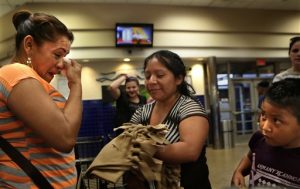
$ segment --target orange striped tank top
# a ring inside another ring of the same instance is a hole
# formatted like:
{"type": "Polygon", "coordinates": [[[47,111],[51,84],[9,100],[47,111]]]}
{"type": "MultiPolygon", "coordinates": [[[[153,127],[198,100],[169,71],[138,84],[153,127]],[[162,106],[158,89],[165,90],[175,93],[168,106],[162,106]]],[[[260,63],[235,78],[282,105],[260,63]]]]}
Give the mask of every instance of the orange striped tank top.
{"type": "MultiPolygon", "coordinates": [[[[38,136],[28,127],[24,126],[23,122],[16,117],[14,115],[7,107],[7,99],[14,87],[22,80],[28,78],[33,78],[39,81],[42,86],[59,108],[63,109],[66,99],[55,89],[47,82],[40,77],[34,70],[27,66],[19,63],[12,64],[6,65],[0,69],[0,134],[26,157],[44,175],[54,188],[76,188],[77,175],[76,172],[74,150],[70,153],[61,153],[48,146],[43,139],[38,136]]],[[[29,188],[32,189],[37,188],[29,177],[0,149],[0,188],[20,188],[25,189],[29,188]]]]}

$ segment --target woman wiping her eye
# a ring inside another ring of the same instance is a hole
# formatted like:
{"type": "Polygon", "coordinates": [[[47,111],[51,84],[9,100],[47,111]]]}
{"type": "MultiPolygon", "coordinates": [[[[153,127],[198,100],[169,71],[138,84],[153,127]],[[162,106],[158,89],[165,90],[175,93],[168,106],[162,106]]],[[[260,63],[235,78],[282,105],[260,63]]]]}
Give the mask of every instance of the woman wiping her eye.
{"type": "MultiPolygon", "coordinates": [[[[54,16],[42,13],[32,13],[28,11],[20,11],[14,14],[12,21],[17,31],[15,40],[16,50],[16,54],[11,64],[3,66],[0,70],[1,99],[0,126],[0,130],[1,136],[5,139],[36,167],[39,171],[54,188],[76,188],[77,177],[75,165],[75,156],[73,150],[81,123],[82,111],[81,96],[82,98],[81,73],[81,65],[72,59],[68,65],[64,62],[63,58],[69,53],[71,44],[74,38],[72,32],[60,21],[54,16]],[[50,83],[54,76],[62,71],[64,70],[70,90],[69,99],[65,99],[50,83]]],[[[11,159],[0,148],[0,188],[38,188],[27,174],[11,159]]]]}

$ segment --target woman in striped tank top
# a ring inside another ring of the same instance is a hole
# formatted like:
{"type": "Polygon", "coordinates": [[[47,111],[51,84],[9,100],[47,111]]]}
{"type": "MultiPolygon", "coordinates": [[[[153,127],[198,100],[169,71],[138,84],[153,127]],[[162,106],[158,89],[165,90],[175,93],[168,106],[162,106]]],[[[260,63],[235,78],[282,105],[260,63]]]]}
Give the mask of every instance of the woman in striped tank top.
{"type": "MultiPolygon", "coordinates": [[[[72,34],[63,23],[53,16],[42,13],[32,13],[28,11],[19,11],[14,14],[12,21],[17,31],[15,40],[16,50],[16,54],[11,64],[3,66],[0,70],[0,83],[1,87],[0,94],[0,134],[4,138],[26,157],[42,174],[54,188],[76,188],[77,176],[75,166],[75,158],[73,150],[81,123],[82,111],[81,96],[82,98],[81,73],[81,66],[74,60],[64,60],[64,57],[69,53],[71,44],[74,38],[72,34]],[[67,77],[70,93],[67,101],[56,89],[49,84],[55,74],[62,73],[67,77]]],[[[20,168],[0,148],[0,188],[37,188],[28,175],[20,168]]]]}

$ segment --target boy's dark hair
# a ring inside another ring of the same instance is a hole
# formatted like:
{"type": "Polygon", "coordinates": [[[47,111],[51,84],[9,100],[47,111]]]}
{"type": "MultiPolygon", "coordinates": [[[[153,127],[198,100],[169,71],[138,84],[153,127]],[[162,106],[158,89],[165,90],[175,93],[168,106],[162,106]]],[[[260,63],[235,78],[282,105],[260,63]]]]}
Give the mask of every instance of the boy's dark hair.
{"type": "Polygon", "coordinates": [[[300,79],[290,78],[289,78],[273,83],[268,90],[265,96],[265,100],[269,101],[269,102],[278,106],[285,109],[289,109],[293,115],[297,118],[298,123],[300,123],[300,79]]]}

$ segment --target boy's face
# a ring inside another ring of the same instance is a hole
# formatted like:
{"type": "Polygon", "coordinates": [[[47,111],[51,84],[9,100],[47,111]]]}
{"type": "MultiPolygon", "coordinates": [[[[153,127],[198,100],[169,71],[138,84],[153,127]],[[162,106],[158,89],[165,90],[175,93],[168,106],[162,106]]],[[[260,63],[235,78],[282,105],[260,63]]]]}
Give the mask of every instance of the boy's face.
{"type": "Polygon", "coordinates": [[[288,109],[276,106],[277,105],[272,104],[266,99],[262,104],[262,113],[260,117],[260,128],[268,144],[274,146],[280,146],[284,148],[293,148],[300,147],[300,126],[295,116],[288,109]]]}

